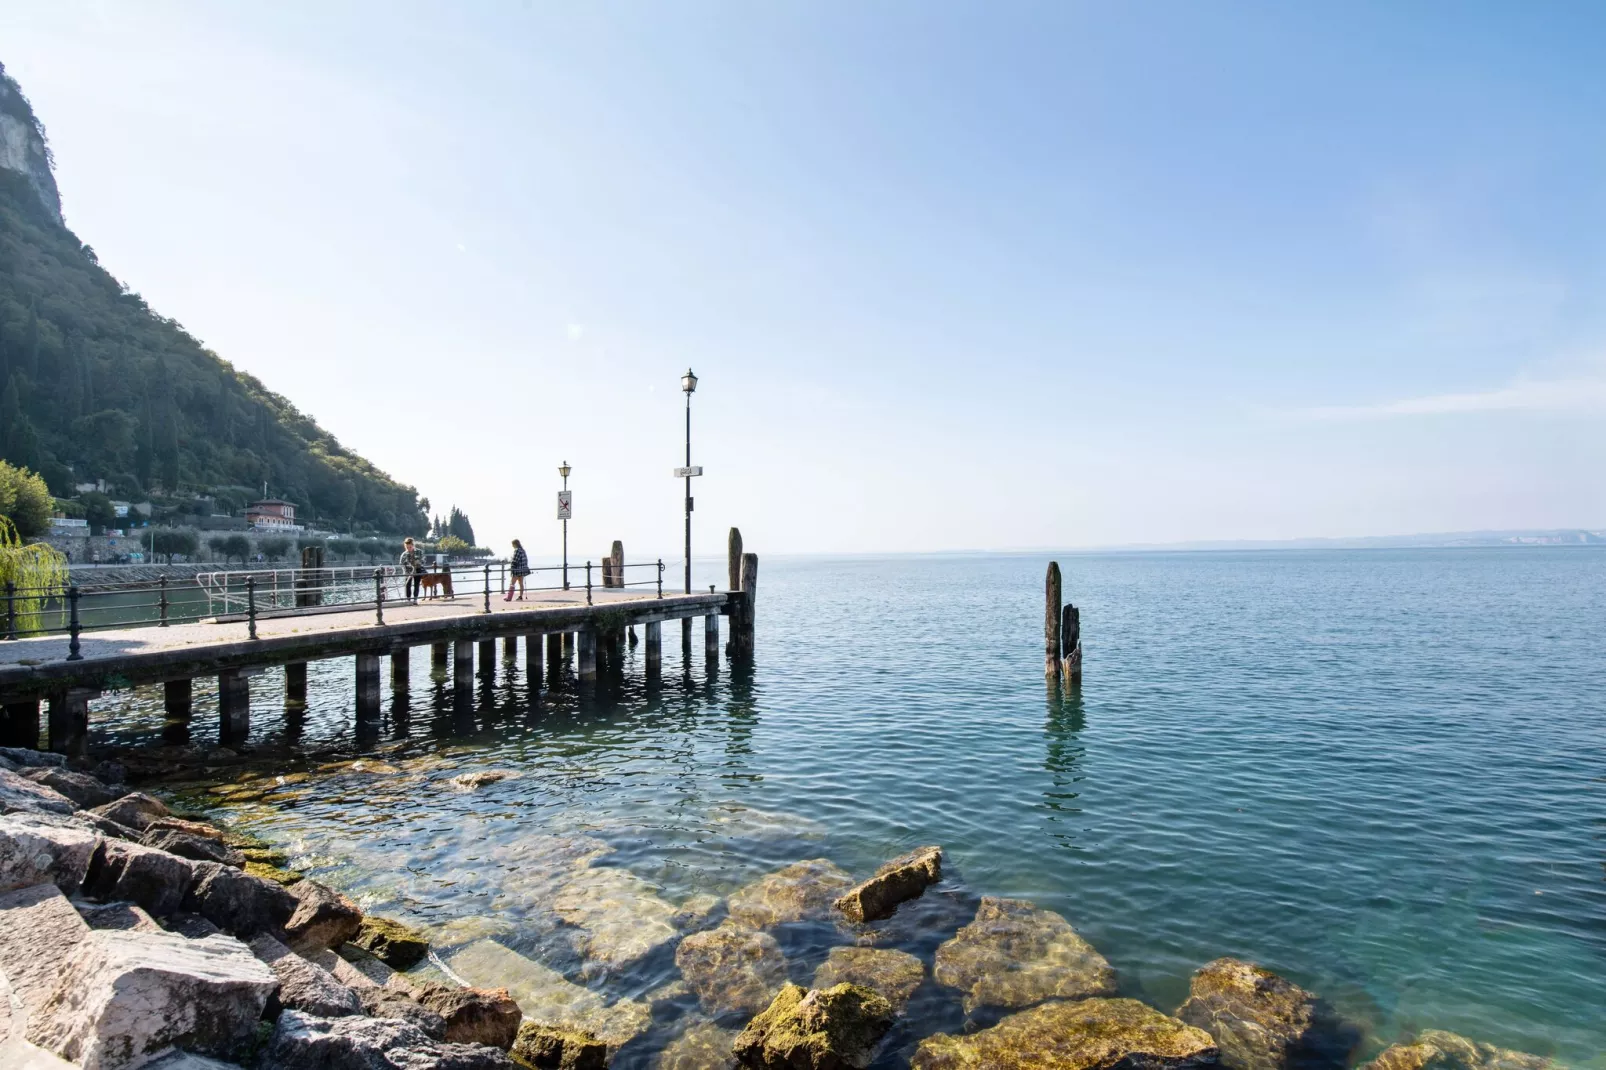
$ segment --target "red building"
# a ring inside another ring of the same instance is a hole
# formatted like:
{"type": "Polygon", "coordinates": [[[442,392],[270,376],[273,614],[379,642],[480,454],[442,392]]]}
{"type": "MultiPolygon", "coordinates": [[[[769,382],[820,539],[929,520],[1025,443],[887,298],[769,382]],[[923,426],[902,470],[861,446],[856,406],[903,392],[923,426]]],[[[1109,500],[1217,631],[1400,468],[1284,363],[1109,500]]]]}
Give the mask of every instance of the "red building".
{"type": "Polygon", "coordinates": [[[297,531],[302,529],[295,521],[295,507],[292,503],[277,499],[265,499],[251,503],[245,511],[245,519],[254,529],[268,531],[297,531]]]}

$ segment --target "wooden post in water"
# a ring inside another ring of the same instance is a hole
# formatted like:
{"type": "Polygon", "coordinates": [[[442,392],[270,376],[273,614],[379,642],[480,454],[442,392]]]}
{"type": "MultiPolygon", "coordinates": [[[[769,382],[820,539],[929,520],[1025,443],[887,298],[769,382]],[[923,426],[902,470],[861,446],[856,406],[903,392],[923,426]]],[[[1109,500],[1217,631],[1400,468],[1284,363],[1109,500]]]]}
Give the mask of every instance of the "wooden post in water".
{"type": "Polygon", "coordinates": [[[249,736],[250,706],[249,677],[241,670],[225,670],[218,675],[218,688],[220,719],[220,742],[226,746],[239,743],[249,736]]]}
{"type": "Polygon", "coordinates": [[[305,707],[307,698],[307,662],[293,662],[285,665],[285,695],[284,704],[287,709],[301,709],[305,707]]]}
{"type": "Polygon", "coordinates": [[[1045,583],[1045,676],[1050,679],[1058,679],[1061,671],[1061,653],[1060,634],[1062,603],[1062,580],[1060,568],[1056,561],[1051,561],[1047,568],[1045,583]]]}
{"type": "Polygon", "coordinates": [[[624,587],[624,576],[623,572],[624,556],[622,541],[616,539],[612,544],[609,556],[604,562],[604,587],[620,588],[624,587]]]}
{"type": "Polygon", "coordinates": [[[1075,605],[1067,603],[1063,608],[1060,638],[1062,655],[1061,668],[1063,678],[1068,682],[1079,682],[1082,675],[1082,652],[1080,640],[1080,629],[1079,610],[1075,605]]]}
{"type": "Polygon", "coordinates": [[[741,571],[738,588],[741,596],[732,612],[732,655],[734,660],[744,663],[750,662],[754,655],[756,616],[756,591],[758,579],[758,555],[751,553],[743,553],[741,561],[741,571]]]}
{"type": "Polygon", "coordinates": [[[516,661],[518,653],[518,637],[515,635],[510,635],[503,638],[503,659],[509,661],[516,661]]]}
{"type": "Polygon", "coordinates": [[[295,590],[295,604],[299,607],[317,606],[322,604],[322,589],[323,585],[324,547],[320,545],[302,547],[301,552],[301,569],[295,576],[293,583],[295,590]]]}
{"type": "Polygon", "coordinates": [[[645,624],[646,638],[645,656],[646,660],[646,671],[649,682],[656,682],[661,676],[662,652],[662,623],[658,621],[653,621],[645,624]]]}
{"type": "Polygon", "coordinates": [[[486,681],[494,681],[496,668],[495,638],[479,640],[479,673],[486,681]]]}
{"type": "Polygon", "coordinates": [[[473,641],[466,639],[453,640],[453,676],[454,690],[461,694],[471,693],[473,678],[473,641]]]}
{"type": "Polygon", "coordinates": [[[578,678],[583,682],[594,682],[597,677],[597,637],[594,631],[587,630],[578,633],[578,678]]]}
{"type": "Polygon", "coordinates": [[[377,716],[380,708],[381,680],[380,657],[376,654],[356,654],[355,659],[355,688],[357,716],[361,719],[377,716]]]}
{"type": "Polygon", "coordinates": [[[391,654],[391,683],[393,691],[404,692],[408,690],[410,685],[410,648],[406,646],[393,647],[391,654]]]}
{"type": "Polygon", "coordinates": [[[72,689],[50,697],[48,715],[48,750],[74,757],[81,757],[87,753],[88,713],[88,700],[99,693],[88,689],[72,689]]]}
{"type": "Polygon", "coordinates": [[[193,680],[186,679],[164,681],[164,724],[162,732],[164,743],[180,745],[190,741],[190,725],[193,709],[193,680]]]}
{"type": "Polygon", "coordinates": [[[0,721],[0,746],[21,747],[32,750],[38,749],[40,737],[40,707],[37,699],[9,703],[4,706],[3,717],[0,721]]]}
{"type": "Polygon", "coordinates": [[[743,543],[741,534],[738,528],[733,526],[729,531],[728,542],[728,590],[737,591],[741,589],[741,574],[743,551],[743,543]]]}
{"type": "Polygon", "coordinates": [[[526,660],[525,673],[532,698],[539,693],[543,670],[542,637],[539,633],[530,633],[525,638],[525,652],[526,660]]]}
{"type": "Polygon", "coordinates": [[[562,668],[565,664],[563,645],[563,633],[549,633],[546,637],[548,670],[555,676],[561,675],[562,668]]]}
{"type": "Polygon", "coordinates": [[[705,615],[705,661],[708,671],[715,671],[720,663],[719,627],[719,615],[717,613],[705,615]]]}

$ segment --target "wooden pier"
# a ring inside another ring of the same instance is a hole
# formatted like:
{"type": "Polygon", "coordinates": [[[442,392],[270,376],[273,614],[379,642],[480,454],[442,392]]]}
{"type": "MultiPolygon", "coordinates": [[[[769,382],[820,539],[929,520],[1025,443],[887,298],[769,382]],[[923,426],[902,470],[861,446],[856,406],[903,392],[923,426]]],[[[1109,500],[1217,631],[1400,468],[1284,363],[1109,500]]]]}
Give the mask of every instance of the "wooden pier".
{"type": "MultiPolygon", "coordinates": [[[[221,743],[243,741],[250,729],[249,677],[283,666],[286,710],[306,706],[307,662],[337,658],[353,659],[357,717],[377,715],[381,702],[383,657],[389,657],[392,689],[408,687],[411,649],[429,647],[433,671],[444,674],[449,661],[454,690],[472,694],[476,644],[482,677],[496,672],[498,639],[506,656],[515,659],[522,643],[529,688],[539,690],[550,666],[566,665],[573,655],[577,680],[584,685],[598,679],[599,659],[620,666],[626,633],[645,630],[645,672],[650,684],[662,673],[662,622],[676,620],[704,619],[705,659],[711,669],[719,662],[719,617],[731,617],[731,657],[739,662],[751,657],[757,574],[757,555],[746,554],[730,564],[742,587],[733,590],[659,595],[655,591],[613,587],[529,592],[522,602],[476,596],[413,602],[399,601],[332,611],[334,607],[246,619],[236,616],[168,627],[138,627],[84,633],[77,641],[79,657],[72,660],[69,636],[53,635],[0,642],[0,746],[39,746],[42,703],[47,709],[48,749],[76,756],[86,752],[91,700],[108,691],[163,683],[168,733],[183,737],[192,713],[193,679],[211,676],[217,678],[221,743]]],[[[738,535],[731,546],[740,555],[738,535]]]]}

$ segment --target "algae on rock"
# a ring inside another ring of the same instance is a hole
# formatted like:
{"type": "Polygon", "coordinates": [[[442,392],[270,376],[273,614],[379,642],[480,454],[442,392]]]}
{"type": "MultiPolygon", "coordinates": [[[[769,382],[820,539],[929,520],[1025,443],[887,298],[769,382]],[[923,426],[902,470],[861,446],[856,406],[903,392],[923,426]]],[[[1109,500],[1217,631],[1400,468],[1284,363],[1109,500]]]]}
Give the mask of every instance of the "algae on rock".
{"type": "Polygon", "coordinates": [[[1189,997],[1176,1012],[1176,1018],[1210,1032],[1221,1049],[1221,1063],[1230,1070],[1284,1070],[1288,1068],[1345,1067],[1351,1044],[1343,1037],[1339,1024],[1314,995],[1269,970],[1238,959],[1222,958],[1203,966],[1191,979],[1189,997]]]}
{"type": "Polygon", "coordinates": [[[933,975],[939,983],[962,991],[967,1014],[985,1006],[1014,1010],[1052,999],[1078,999],[1115,994],[1114,968],[1060,916],[1023,900],[984,896],[972,921],[936,950],[933,975]]]}
{"type": "Polygon", "coordinates": [[[755,1014],[767,1007],[787,978],[787,962],[777,941],[769,934],[727,922],[717,928],[685,937],[676,950],[675,961],[685,980],[697,994],[704,1009],[714,1015],[733,1012],[755,1014]]]}
{"type": "Polygon", "coordinates": [[[925,965],[918,957],[901,951],[855,946],[841,946],[832,949],[826,960],[816,971],[813,978],[813,988],[824,989],[843,983],[859,985],[876,992],[888,1001],[895,1015],[903,1013],[911,997],[925,978],[925,965]]]}
{"type": "Polygon", "coordinates": [[[1073,1002],[1053,1001],[1007,1016],[991,1028],[960,1036],[937,1033],[923,1040],[910,1063],[911,1070],[1123,1070],[1190,1070],[1218,1065],[1218,1047],[1208,1034],[1132,999],[1092,998],[1073,1002]]]}
{"type": "Polygon", "coordinates": [[[740,1064],[760,1070],[862,1070],[869,1065],[878,1044],[891,1025],[894,1017],[891,1004],[875,991],[844,982],[827,989],[806,990],[795,984],[786,984],[768,1008],[755,1017],[737,1039],[732,1050],[740,1064]]]}
{"type": "Polygon", "coordinates": [[[794,863],[762,877],[732,894],[727,901],[728,914],[731,920],[751,928],[767,928],[778,924],[828,918],[834,900],[852,884],[851,876],[827,859],[812,859],[794,863]]]}
{"type": "Polygon", "coordinates": [[[1397,1044],[1387,1048],[1363,1070],[1554,1070],[1556,1063],[1548,1058],[1496,1047],[1441,1030],[1422,1031],[1410,1044],[1397,1044]]]}

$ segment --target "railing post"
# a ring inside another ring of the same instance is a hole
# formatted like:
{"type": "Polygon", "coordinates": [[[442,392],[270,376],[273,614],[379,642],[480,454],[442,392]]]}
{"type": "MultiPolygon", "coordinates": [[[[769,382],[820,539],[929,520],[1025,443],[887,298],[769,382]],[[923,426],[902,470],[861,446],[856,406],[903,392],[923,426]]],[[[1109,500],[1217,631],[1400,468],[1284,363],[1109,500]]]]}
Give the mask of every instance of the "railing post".
{"type": "Polygon", "coordinates": [[[248,637],[252,640],[258,639],[257,628],[257,612],[255,594],[255,577],[247,577],[247,585],[248,637]]]}
{"type": "Polygon", "coordinates": [[[592,585],[592,562],[588,560],[586,564],[586,601],[587,605],[593,604],[592,585]]]}
{"type": "Polygon", "coordinates": [[[6,591],[7,611],[6,639],[13,640],[17,638],[16,627],[16,618],[15,599],[16,587],[14,582],[8,581],[5,586],[6,591]]]}
{"type": "Polygon", "coordinates": [[[657,578],[657,597],[661,600],[663,597],[663,586],[664,564],[662,559],[658,559],[657,564],[658,573],[657,578]]]}
{"type": "Polygon", "coordinates": [[[484,613],[491,613],[490,592],[490,585],[489,583],[490,571],[489,563],[483,567],[484,591],[484,613]]]}
{"type": "Polygon", "coordinates": [[[375,568],[373,575],[375,592],[376,610],[376,623],[380,626],[384,625],[383,609],[384,597],[383,568],[375,568]]]}
{"type": "Polygon", "coordinates": [[[79,587],[75,584],[71,584],[68,589],[70,642],[67,661],[82,660],[82,655],[80,649],[79,587]]]}
{"type": "Polygon", "coordinates": [[[159,627],[168,627],[168,619],[169,601],[167,595],[168,580],[165,575],[159,578],[160,589],[159,604],[159,627]]]}

